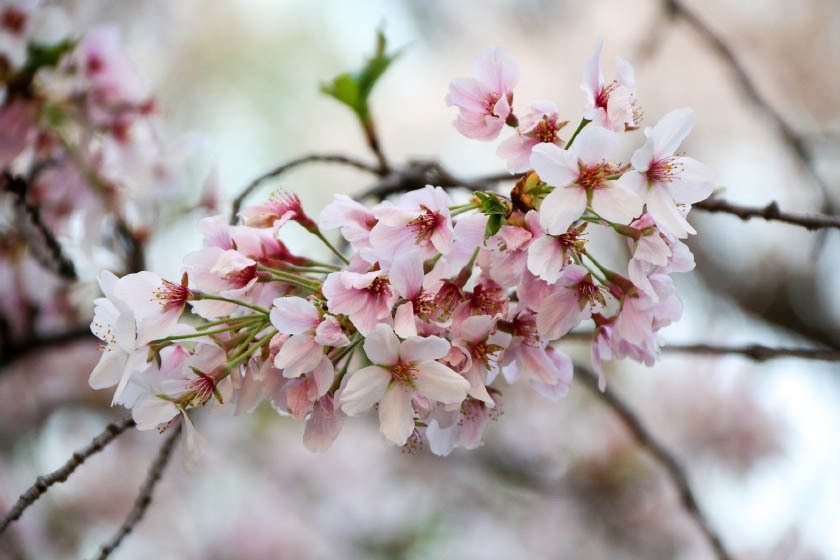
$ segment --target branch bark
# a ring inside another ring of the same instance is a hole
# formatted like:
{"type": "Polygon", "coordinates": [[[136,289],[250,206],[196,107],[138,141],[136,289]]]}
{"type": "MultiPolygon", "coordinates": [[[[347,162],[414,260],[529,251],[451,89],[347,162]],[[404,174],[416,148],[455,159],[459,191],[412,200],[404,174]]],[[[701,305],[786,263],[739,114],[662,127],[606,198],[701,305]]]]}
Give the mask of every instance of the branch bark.
{"type": "Polygon", "coordinates": [[[769,221],[778,221],[803,227],[812,231],[827,228],[840,228],[840,217],[822,214],[798,214],[782,211],[774,200],[763,208],[750,207],[738,205],[716,198],[711,198],[695,204],[694,207],[709,212],[720,212],[734,215],[746,221],[752,218],[759,218],[769,221]]]}
{"type": "Polygon", "coordinates": [[[24,238],[28,240],[32,253],[38,260],[44,266],[66,280],[75,281],[77,276],[74,264],[64,253],[61,245],[55,235],[43,221],[39,207],[27,200],[27,192],[30,184],[23,178],[14,176],[6,171],[3,175],[4,188],[15,197],[15,204],[19,210],[22,220],[29,222],[41,240],[36,240],[24,234],[24,238]]]}
{"type": "Polygon", "coordinates": [[[96,560],[106,560],[114,550],[119,547],[124,538],[129,534],[142,519],[151,503],[153,494],[171,457],[174,445],[181,432],[180,423],[163,442],[158,453],[150,466],[147,476],[136,499],[133,507],[123,523],[109,541],[102,545],[96,560]]]}
{"type": "Polygon", "coordinates": [[[575,363],[575,378],[592,391],[595,396],[618,416],[635,439],[664,469],[676,488],[681,504],[694,521],[719,560],[729,560],[733,558],[724,545],[720,536],[712,526],[700,508],[683,467],[673,454],[647,430],[629,406],[609,388],[602,392],[598,388],[598,377],[586,368],[575,363]]]}
{"type": "Polygon", "coordinates": [[[15,504],[0,521],[0,534],[2,534],[9,525],[20,517],[24,511],[36,501],[54,484],[65,481],[73,472],[91,456],[99,452],[125,431],[135,426],[134,420],[130,416],[118,422],[110,423],[101,434],[97,436],[85,447],[73,453],[72,457],[60,468],[48,474],[37,478],[35,484],[23,493],[15,504]]]}

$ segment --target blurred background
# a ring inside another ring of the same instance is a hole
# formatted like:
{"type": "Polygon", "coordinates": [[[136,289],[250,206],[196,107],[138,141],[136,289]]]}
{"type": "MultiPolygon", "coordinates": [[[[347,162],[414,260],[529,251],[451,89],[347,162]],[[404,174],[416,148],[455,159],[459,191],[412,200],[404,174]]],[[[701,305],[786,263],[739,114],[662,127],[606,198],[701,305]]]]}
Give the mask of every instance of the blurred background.
{"type": "MultiPolygon", "coordinates": [[[[461,177],[502,171],[495,144],[466,140],[451,125],[455,113],[442,102],[451,78],[469,74],[474,57],[486,46],[504,45],[521,65],[517,105],[548,98],[575,122],[584,104],[579,75],[598,38],[604,38],[603,69],[610,79],[618,55],[634,64],[646,126],[676,107],[694,107],[696,127],[681,149],[718,170],[725,200],[760,207],[775,199],[785,211],[838,213],[840,195],[840,4],[833,0],[726,2],[664,2],[559,0],[306,2],[301,0],[64,1],[78,31],[105,22],[117,24],[130,55],[157,93],[167,140],[189,139],[194,154],[186,164],[181,194],[187,207],[202,198],[210,172],[220,192],[220,211],[251,179],[282,162],[311,152],[342,152],[372,161],[352,113],[318,92],[319,84],[361,64],[381,23],[392,46],[409,46],[373,93],[373,110],[385,152],[393,162],[436,158],[461,177]],[[720,53],[733,53],[757,88],[750,91],[720,53]],[[690,19],[697,18],[725,42],[713,43],[690,19]]],[[[505,388],[504,416],[487,429],[484,447],[440,458],[423,449],[405,455],[382,440],[373,420],[351,421],[329,452],[314,456],[301,445],[302,424],[279,416],[268,405],[245,417],[198,414],[198,428],[210,443],[208,454],[191,473],[171,464],[145,518],[116,553],[117,558],[709,558],[713,556],[661,468],[636,443],[617,418],[584,387],[575,383],[569,396],[554,404],[521,387],[505,388]]],[[[685,466],[704,512],[737,558],[840,559],[840,367],[837,362],[779,359],[757,363],[741,357],[665,354],[653,369],[622,361],[609,364],[610,384],[685,466]]],[[[840,233],[695,211],[691,219],[699,233],[689,241],[699,266],[676,280],[686,308],[681,322],[662,331],[667,342],[840,347],[840,233]]],[[[124,411],[109,409],[110,391],[91,391],[86,378],[100,356],[94,340],[79,340],[14,354],[0,368],[0,510],[5,511],[37,475],[54,469],[124,411]]],[[[0,558],[88,558],[128,513],[161,438],[158,433],[128,433],[37,502],[0,539],[0,558]]],[[[309,166],[261,189],[252,201],[281,186],[298,193],[313,215],[337,193],[359,193],[370,179],[352,170],[309,166]]],[[[162,215],[148,245],[147,268],[172,279],[180,277],[181,256],[200,244],[196,213],[162,215]]],[[[72,291],[82,319],[89,316],[98,270],[92,264],[72,291]]],[[[588,344],[569,342],[560,347],[585,364],[589,359],[588,344]]],[[[27,270],[30,289],[55,281],[46,270],[27,270]]],[[[304,237],[285,240],[301,254],[322,251],[304,237]]]]}

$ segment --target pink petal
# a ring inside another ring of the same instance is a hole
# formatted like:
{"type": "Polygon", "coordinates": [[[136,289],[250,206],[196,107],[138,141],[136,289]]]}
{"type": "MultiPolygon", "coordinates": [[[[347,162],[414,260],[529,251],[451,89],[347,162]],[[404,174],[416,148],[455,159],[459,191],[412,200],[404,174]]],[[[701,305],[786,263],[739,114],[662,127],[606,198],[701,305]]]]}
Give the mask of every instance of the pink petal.
{"type": "Polygon", "coordinates": [[[645,201],[649,213],[654,219],[659,227],[664,231],[679,238],[684,238],[690,233],[692,234],[697,233],[682,215],[665,187],[657,184],[649,191],[645,201]]]}
{"type": "Polygon", "coordinates": [[[320,319],[320,315],[316,307],[310,302],[302,298],[293,296],[274,299],[273,306],[270,314],[270,318],[273,325],[280,333],[296,335],[308,330],[315,328],[319,323],[320,319]]]}

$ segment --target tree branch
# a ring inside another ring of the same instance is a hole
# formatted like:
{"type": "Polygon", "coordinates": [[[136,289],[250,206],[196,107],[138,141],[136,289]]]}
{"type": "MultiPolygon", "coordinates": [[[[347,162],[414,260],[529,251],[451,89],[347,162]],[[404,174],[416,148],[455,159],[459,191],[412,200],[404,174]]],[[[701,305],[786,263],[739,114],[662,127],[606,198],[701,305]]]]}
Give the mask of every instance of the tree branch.
{"type": "Polygon", "coordinates": [[[700,509],[690,485],[685,471],[677,459],[655,438],[647,430],[629,406],[609,388],[602,392],[598,388],[597,376],[587,369],[576,363],[575,368],[576,373],[575,378],[592,391],[594,395],[613,411],[622,421],[641,447],[647,450],[654,459],[661,464],[677,489],[680,501],[687,512],[693,519],[715,553],[716,557],[721,560],[728,560],[732,558],[722,542],[721,538],[713,528],[700,509]]]}
{"type": "Polygon", "coordinates": [[[695,344],[691,345],[671,345],[663,347],[663,351],[677,353],[723,355],[733,354],[742,356],[759,362],[777,358],[795,358],[811,360],[833,361],[840,361],[840,352],[828,349],[772,347],[756,344],[741,346],[720,346],[704,344],[695,344]]]}
{"type": "Polygon", "coordinates": [[[804,138],[798,133],[793,128],[761,93],[741,62],[737,58],[732,48],[725,42],[723,38],[698,17],[692,10],[688,8],[679,0],[664,0],[663,8],[668,17],[682,19],[700,35],[724,63],[729,67],[746,97],[773,121],[781,139],[788,147],[802,166],[807,170],[825,198],[825,210],[829,213],[834,213],[829,188],[814,166],[812,155],[808,150],[804,138]]]}
{"type": "Polygon", "coordinates": [[[88,339],[92,341],[95,340],[88,326],[77,326],[66,331],[53,334],[38,336],[16,341],[12,341],[8,347],[4,346],[0,347],[0,368],[4,367],[28,354],[36,351],[40,352],[51,346],[58,346],[88,339]]]}
{"type": "MultiPolygon", "coordinates": [[[[758,362],[779,358],[792,358],[827,361],[840,361],[840,351],[824,348],[773,347],[757,344],[749,344],[741,346],[725,346],[702,343],[694,344],[665,344],[661,347],[663,352],[668,353],[702,354],[721,355],[739,355],[758,362]]],[[[587,342],[592,340],[593,332],[570,332],[561,339],[587,342]]]]}
{"type": "Polygon", "coordinates": [[[163,442],[157,455],[150,466],[147,476],[141,487],[132,509],[121,526],[107,543],[103,543],[96,560],[105,560],[120,545],[122,541],[142,519],[152,500],[153,493],[171,457],[174,445],[181,432],[180,423],[163,442]]]}
{"type": "Polygon", "coordinates": [[[0,521],[0,534],[2,534],[9,525],[20,517],[25,510],[30,506],[54,484],[65,481],[74,471],[90,457],[103,449],[118,436],[130,428],[135,427],[135,422],[130,416],[120,421],[111,423],[85,447],[73,453],[72,457],[61,467],[51,473],[37,478],[35,484],[23,493],[15,504],[0,521]]]}
{"type": "Polygon", "coordinates": [[[380,169],[377,167],[353,158],[339,154],[309,154],[289,161],[261,175],[250,182],[233,201],[230,221],[231,225],[236,223],[238,213],[246,197],[250,195],[259,185],[268,180],[279,176],[301,165],[318,162],[329,163],[335,163],[348,166],[377,175],[381,174],[380,169]]]}
{"type": "Polygon", "coordinates": [[[11,175],[9,172],[3,172],[4,189],[15,196],[15,203],[22,215],[26,217],[41,239],[41,243],[46,251],[47,255],[38,246],[33,240],[29,243],[33,250],[32,254],[47,268],[67,280],[76,280],[77,276],[74,264],[63,252],[61,245],[54,234],[43,221],[39,207],[29,202],[26,197],[29,184],[24,178],[11,175]]]}
{"type": "Polygon", "coordinates": [[[750,207],[733,204],[721,199],[712,198],[694,204],[693,207],[709,212],[721,212],[734,215],[746,221],[754,217],[770,221],[779,221],[807,228],[811,231],[826,228],[840,228],[840,217],[822,214],[796,214],[782,211],[774,200],[763,208],[750,207]]]}

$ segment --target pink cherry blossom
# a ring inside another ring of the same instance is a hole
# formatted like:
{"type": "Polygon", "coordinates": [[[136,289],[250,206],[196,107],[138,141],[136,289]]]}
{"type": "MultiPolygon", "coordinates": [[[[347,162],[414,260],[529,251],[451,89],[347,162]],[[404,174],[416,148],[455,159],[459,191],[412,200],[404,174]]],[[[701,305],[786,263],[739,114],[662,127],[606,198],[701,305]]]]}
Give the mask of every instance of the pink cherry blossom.
{"type": "MultiPolygon", "coordinates": [[[[184,259],[185,268],[198,288],[211,294],[234,299],[246,298],[248,293],[257,281],[257,263],[233,249],[226,250],[216,247],[208,247],[186,255],[184,259]]],[[[190,302],[194,310],[204,317],[217,317],[231,312],[237,305],[223,301],[207,300],[194,300],[190,302]]]]}
{"type": "Polygon", "coordinates": [[[493,402],[492,406],[480,401],[467,398],[457,411],[440,411],[429,421],[426,433],[431,452],[436,455],[445,456],[457,447],[461,447],[468,450],[479,448],[482,444],[482,436],[489,420],[497,420],[501,413],[501,394],[493,389],[490,394],[493,402]]]}
{"type": "Polygon", "coordinates": [[[541,143],[548,143],[563,147],[564,141],[558,137],[558,133],[569,121],[560,121],[556,105],[548,101],[541,101],[533,104],[530,111],[521,119],[514,135],[500,144],[497,150],[497,155],[507,161],[507,169],[512,173],[524,172],[530,169],[530,157],[533,147],[541,143]]]}
{"type": "Polygon", "coordinates": [[[378,220],[372,211],[358,202],[343,194],[336,194],[333,201],[322,210],[318,221],[322,229],[327,230],[339,228],[343,237],[357,250],[370,249],[370,232],[378,220]]]}
{"type": "Polygon", "coordinates": [[[616,159],[619,139],[617,134],[603,128],[587,128],[580,133],[572,147],[566,151],[553,144],[539,144],[533,150],[531,162],[540,178],[555,188],[542,202],[540,209],[540,222],[548,234],[557,235],[565,233],[571,224],[580,217],[589,205],[600,216],[610,221],[625,224],[641,214],[642,203],[637,194],[608,177],[619,173],[619,168],[612,162],[616,159]]]}
{"type": "Polygon", "coordinates": [[[364,350],[373,365],[351,373],[339,395],[340,408],[351,417],[362,413],[378,402],[379,410],[380,430],[385,438],[398,445],[404,445],[413,432],[415,411],[411,398],[416,394],[444,404],[458,404],[466,398],[469,385],[467,380],[436,360],[443,357],[449,352],[450,344],[440,337],[409,337],[401,342],[391,328],[380,323],[365,341],[364,350]]]}
{"type": "Polygon", "coordinates": [[[337,347],[349,344],[348,338],[344,335],[338,322],[333,316],[323,316],[312,302],[294,296],[275,299],[270,315],[270,320],[279,333],[291,335],[281,346],[274,359],[274,366],[284,371],[284,377],[293,378],[313,370],[325,359],[324,350],[328,347],[337,347]]]}
{"type": "Polygon", "coordinates": [[[453,204],[451,199],[443,188],[427,186],[422,189],[405,194],[394,203],[381,203],[374,211],[378,221],[369,234],[373,257],[368,259],[372,262],[390,263],[395,256],[405,251],[419,250],[424,260],[438,253],[445,255],[453,248],[454,230],[448,207],[453,204]]]}
{"type": "Polygon", "coordinates": [[[272,227],[276,231],[290,221],[295,221],[309,231],[317,231],[318,225],[304,212],[300,199],[296,194],[285,191],[277,191],[265,202],[247,207],[241,210],[240,214],[243,225],[258,228],[265,228],[272,227]]]}
{"type": "Polygon", "coordinates": [[[635,93],[635,81],[632,66],[625,60],[617,58],[618,79],[606,84],[600,68],[600,55],[603,44],[602,40],[597,42],[595,54],[584,66],[581,88],[587,96],[587,106],[583,116],[598,126],[617,132],[638,127],[641,119],[641,114],[636,104],[635,93]]]}
{"type": "Polygon", "coordinates": [[[557,340],[582,321],[590,317],[593,312],[599,311],[605,302],[601,287],[595,284],[590,273],[583,266],[571,265],[566,267],[555,285],[553,293],[544,300],[537,310],[537,327],[539,334],[549,340],[557,340]]]}
{"type": "Polygon", "coordinates": [[[571,262],[573,254],[579,254],[583,251],[585,242],[581,237],[585,228],[586,224],[578,228],[572,226],[565,233],[558,235],[543,235],[537,238],[529,245],[527,255],[527,265],[530,272],[550,284],[554,284],[559,278],[564,267],[571,262]]]}
{"type": "Polygon", "coordinates": [[[391,287],[388,277],[379,270],[361,273],[345,270],[327,275],[322,288],[324,295],[327,299],[328,307],[331,313],[347,315],[358,331],[364,336],[372,332],[379,322],[391,315],[392,308],[397,298],[391,287]]]}
{"type": "Polygon", "coordinates": [[[458,131],[467,137],[482,140],[491,140],[495,138],[512,115],[513,89],[519,80],[519,71],[518,66],[505,49],[496,47],[484,51],[480,54],[473,67],[473,77],[463,77],[454,79],[451,83],[446,99],[447,106],[458,106],[459,114],[454,124],[458,131]]]}
{"type": "Polygon", "coordinates": [[[637,193],[645,203],[647,210],[662,230],[676,237],[683,238],[696,232],[686,220],[678,205],[690,205],[706,198],[714,191],[715,176],[712,170],[693,158],[675,155],[676,150],[689,133],[693,126],[694,114],[690,108],[674,110],[662,117],[653,128],[647,127],[644,132],[647,139],[644,145],[634,152],[631,161],[633,169],[622,176],[617,182],[637,193]]]}

